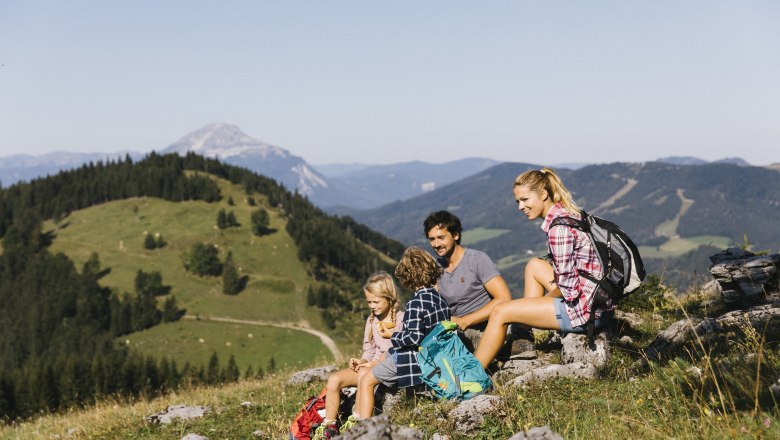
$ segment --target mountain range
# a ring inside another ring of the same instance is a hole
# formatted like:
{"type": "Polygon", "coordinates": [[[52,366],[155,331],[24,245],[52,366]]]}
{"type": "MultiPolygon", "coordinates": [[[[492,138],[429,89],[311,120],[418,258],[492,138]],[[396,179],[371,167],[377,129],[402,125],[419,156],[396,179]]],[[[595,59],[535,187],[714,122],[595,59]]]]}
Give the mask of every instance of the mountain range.
{"type": "MultiPolygon", "coordinates": [[[[360,210],[372,209],[397,201],[404,201],[430,192],[499,164],[499,162],[488,158],[466,158],[439,164],[416,161],[385,165],[375,164],[335,164],[311,165],[304,159],[283,148],[269,144],[248,135],[235,125],[223,123],[212,123],[190,133],[168,146],[157,150],[164,153],[175,152],[182,155],[191,152],[245,168],[275,179],[287,188],[307,196],[313,203],[330,212],[350,215],[360,210]]],[[[0,157],[0,183],[6,186],[78,167],[84,163],[115,160],[129,156],[134,162],[144,157],[143,153],[129,151],[118,153],[77,153],[61,152],[37,156],[19,155],[0,157]]],[[[709,162],[693,157],[667,157],[657,161],[680,165],[701,165],[709,162]]],[[[584,163],[562,163],[553,165],[556,169],[580,169],[589,165],[584,163]]],[[[718,161],[748,166],[743,159],[731,158],[718,161]]]]}

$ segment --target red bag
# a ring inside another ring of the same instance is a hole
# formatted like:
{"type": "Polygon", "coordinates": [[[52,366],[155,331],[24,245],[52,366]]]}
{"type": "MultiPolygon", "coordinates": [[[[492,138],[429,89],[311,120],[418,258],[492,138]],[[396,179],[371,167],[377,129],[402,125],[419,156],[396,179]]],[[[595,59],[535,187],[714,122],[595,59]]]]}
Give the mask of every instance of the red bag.
{"type": "Polygon", "coordinates": [[[314,396],[310,397],[300,411],[293,420],[290,431],[290,439],[295,440],[310,440],[313,433],[322,422],[323,418],[319,411],[321,411],[324,415],[325,405],[326,390],[324,387],[319,396],[314,396]]]}

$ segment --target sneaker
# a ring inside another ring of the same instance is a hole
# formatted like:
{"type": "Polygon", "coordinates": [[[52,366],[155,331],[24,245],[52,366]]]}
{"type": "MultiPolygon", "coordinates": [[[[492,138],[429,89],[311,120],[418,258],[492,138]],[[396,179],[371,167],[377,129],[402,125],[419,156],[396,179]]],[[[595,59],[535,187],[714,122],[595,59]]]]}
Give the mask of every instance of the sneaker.
{"type": "Polygon", "coordinates": [[[344,432],[354,426],[360,419],[358,418],[353,414],[348,417],[348,418],[341,426],[338,430],[338,432],[344,432]]]}
{"type": "Polygon", "coordinates": [[[326,424],[322,424],[318,426],[311,438],[311,440],[329,440],[335,438],[339,433],[338,425],[336,421],[333,421],[326,424]]]}

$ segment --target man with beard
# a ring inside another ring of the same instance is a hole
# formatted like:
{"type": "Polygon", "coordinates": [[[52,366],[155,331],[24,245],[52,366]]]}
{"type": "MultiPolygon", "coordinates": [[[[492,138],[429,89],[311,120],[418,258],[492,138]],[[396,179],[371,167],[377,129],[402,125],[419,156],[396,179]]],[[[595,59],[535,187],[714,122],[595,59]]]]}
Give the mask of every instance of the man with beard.
{"type": "MultiPolygon", "coordinates": [[[[511,300],[511,294],[507,285],[493,261],[483,252],[461,246],[462,225],[458,217],[446,211],[438,211],[430,214],[424,221],[424,232],[440,264],[445,270],[439,282],[437,289],[449,304],[452,314],[451,320],[455,322],[463,332],[465,345],[473,352],[478,345],[490,313],[496,305],[511,300]]],[[[506,349],[501,352],[507,357],[509,351],[518,352],[534,348],[528,340],[528,331],[525,338],[519,340],[511,347],[514,338],[509,335],[506,349]]]]}

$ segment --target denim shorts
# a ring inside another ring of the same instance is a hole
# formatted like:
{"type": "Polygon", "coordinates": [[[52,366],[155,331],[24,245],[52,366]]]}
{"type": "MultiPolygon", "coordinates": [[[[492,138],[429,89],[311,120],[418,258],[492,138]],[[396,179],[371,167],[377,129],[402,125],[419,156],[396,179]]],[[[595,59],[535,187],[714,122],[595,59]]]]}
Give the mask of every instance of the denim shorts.
{"type": "MultiPolygon", "coordinates": [[[[560,328],[560,331],[564,333],[572,333],[585,334],[587,331],[587,325],[585,324],[575,327],[572,326],[570,318],[566,311],[566,307],[564,300],[561,298],[555,298],[555,308],[556,318],[560,328]]],[[[602,312],[602,316],[594,321],[594,330],[599,331],[609,323],[614,315],[613,311],[602,312]]]]}

